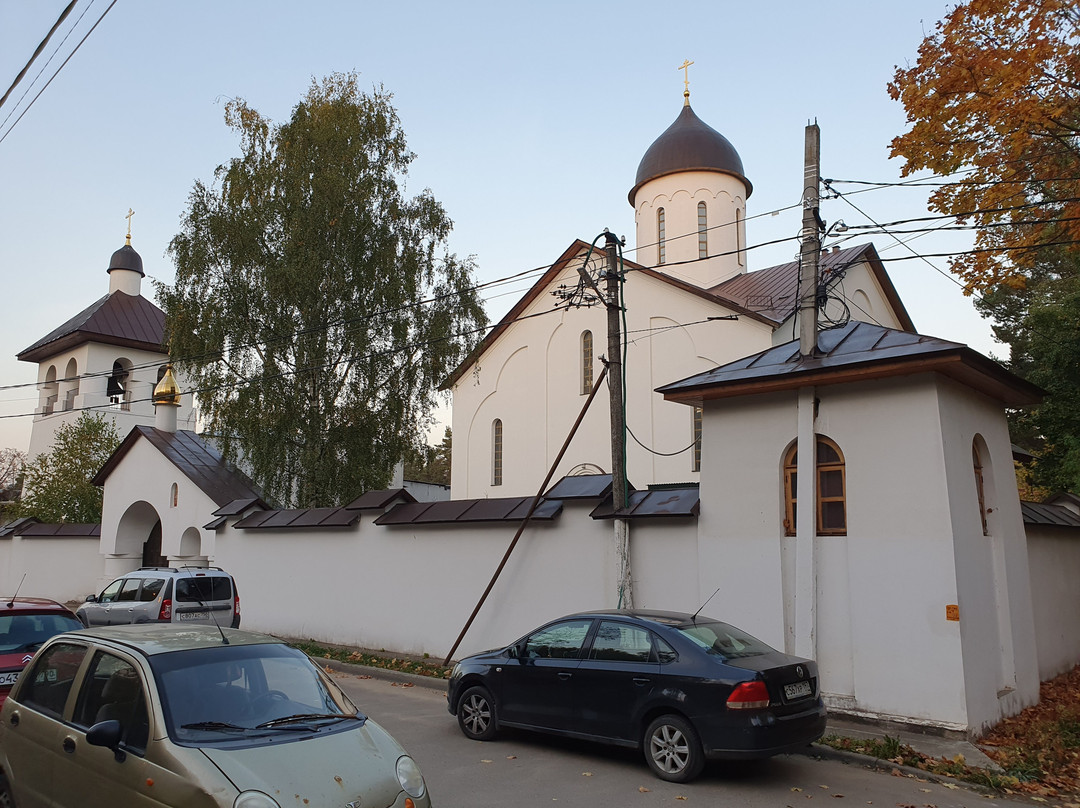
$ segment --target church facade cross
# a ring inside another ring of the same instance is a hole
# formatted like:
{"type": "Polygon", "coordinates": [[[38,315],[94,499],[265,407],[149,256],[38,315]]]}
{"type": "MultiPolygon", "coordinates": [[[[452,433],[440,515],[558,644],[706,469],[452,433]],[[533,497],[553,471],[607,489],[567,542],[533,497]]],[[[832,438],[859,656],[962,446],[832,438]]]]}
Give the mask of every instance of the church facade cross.
{"type": "Polygon", "coordinates": [[[130,208],[127,214],[125,217],[128,221],[127,234],[126,236],[127,246],[130,246],[131,242],[131,218],[135,215],[135,211],[130,208]]]}
{"type": "Polygon", "coordinates": [[[684,71],[684,97],[688,100],[690,94],[689,91],[688,68],[695,63],[690,60],[684,60],[684,63],[677,68],[684,71]]]}

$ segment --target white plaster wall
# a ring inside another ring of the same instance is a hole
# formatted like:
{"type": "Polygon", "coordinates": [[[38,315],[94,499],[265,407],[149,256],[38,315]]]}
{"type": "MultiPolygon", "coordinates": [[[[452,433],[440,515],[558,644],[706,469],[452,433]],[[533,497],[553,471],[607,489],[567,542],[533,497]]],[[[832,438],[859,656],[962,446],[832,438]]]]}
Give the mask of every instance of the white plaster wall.
{"type": "Polygon", "coordinates": [[[0,594],[11,595],[15,593],[25,573],[26,577],[19,592],[20,596],[45,597],[62,603],[75,600],[81,601],[89,592],[96,591],[96,584],[103,568],[103,561],[97,537],[22,537],[17,535],[0,539],[0,594]]]}
{"type": "Polygon", "coordinates": [[[1080,540],[1074,530],[1045,526],[1027,525],[1026,534],[1036,641],[1038,657],[1038,676],[1044,681],[1071,669],[1080,661],[1080,599],[1080,540]]]}
{"type": "MultiPolygon", "coordinates": [[[[162,523],[162,554],[180,563],[198,563],[203,560],[214,561],[214,533],[201,528],[213,518],[211,514],[218,506],[146,440],[138,439],[105,483],[101,536],[101,552],[110,555],[123,555],[129,558],[126,571],[140,566],[141,554],[136,558],[128,548],[118,546],[117,540],[122,521],[134,503],[146,503],[140,508],[151,508],[162,523]],[[195,557],[181,558],[181,540],[185,532],[196,531],[201,541],[200,551],[195,557]],[[171,490],[174,482],[177,486],[177,506],[171,504],[171,490]]],[[[106,571],[107,576],[115,576],[115,566],[106,571]]],[[[143,535],[139,541],[144,542],[148,536],[143,535]]]]}
{"type": "MultiPolygon", "coordinates": [[[[75,410],[63,411],[65,389],[71,384],[59,383],[59,399],[52,415],[43,415],[43,397],[36,408],[28,454],[32,458],[51,449],[57,428],[64,423],[74,423],[82,415],[82,408],[93,408],[93,412],[102,414],[115,423],[122,438],[136,425],[154,426],[154,409],[150,399],[157,380],[157,369],[168,361],[164,354],[98,343],[85,343],[73,350],[59,354],[39,364],[38,373],[39,391],[44,387],[50,365],[56,369],[56,379],[62,379],[69,360],[76,359],[80,377],[78,381],[79,393],[74,402],[75,410]],[[131,409],[126,411],[110,405],[107,394],[107,381],[114,362],[121,359],[129,360],[133,368],[127,384],[132,393],[131,409]]],[[[178,428],[195,430],[197,416],[191,393],[182,396],[178,417],[178,428]]],[[[178,382],[183,390],[186,386],[186,380],[178,375],[178,382]]]]}
{"type": "MultiPolygon", "coordinates": [[[[945,621],[945,605],[956,601],[951,532],[940,443],[933,437],[939,410],[930,380],[905,380],[901,383],[818,388],[817,432],[835,441],[846,455],[848,531],[845,537],[818,537],[814,543],[816,657],[820,666],[822,690],[847,709],[964,727],[964,668],[957,625],[945,621]],[[912,676],[917,670],[934,670],[935,677],[912,676]]],[[[708,402],[699,527],[703,596],[721,586],[708,611],[740,625],[776,647],[794,649],[795,612],[810,607],[794,598],[794,539],[783,539],[783,453],[796,436],[796,394],[790,393],[708,402]]]]}
{"type": "MultiPolygon", "coordinates": [[[[385,528],[371,524],[376,514],[368,513],[357,528],[334,531],[223,530],[217,541],[216,562],[237,576],[245,628],[292,637],[441,657],[448,653],[512,539],[518,525],[510,523],[385,528]]],[[[577,610],[616,607],[616,563],[612,523],[588,518],[595,501],[584,503],[568,502],[555,522],[528,527],[455,657],[508,643],[543,622],[577,610]]],[[[685,546],[692,542],[693,523],[672,526],[670,539],[685,546]]],[[[639,540],[655,543],[657,536],[639,540]]]]}
{"type": "MultiPolygon", "coordinates": [[[[599,357],[608,355],[606,312],[598,307],[551,312],[556,299],[543,293],[480,359],[478,371],[466,373],[454,387],[453,421],[452,498],[534,495],[587,399],[581,392],[581,333],[591,329],[594,341],[594,380],[603,369],[599,357]],[[494,418],[502,419],[504,439],[504,474],[502,487],[491,485],[491,435],[494,418]]],[[[707,321],[706,317],[727,314],[726,309],[643,274],[630,272],[626,285],[627,331],[631,337],[627,352],[627,421],[636,436],[651,449],[664,453],[686,449],[692,441],[691,413],[687,408],[664,401],[653,389],[770,346],[771,327],[747,318],[737,321],[707,321]]],[[[584,463],[611,471],[609,400],[606,385],[597,396],[553,480],[584,463]]],[[[640,489],[656,482],[696,481],[689,450],[670,458],[656,456],[630,439],[627,449],[629,479],[640,489]]],[[[577,284],[578,275],[575,262],[552,286],[577,284]]]]}
{"type": "Polygon", "coordinates": [[[947,489],[953,512],[956,574],[963,641],[968,718],[971,726],[976,732],[1038,701],[1038,665],[1027,550],[1007,426],[1001,404],[944,379],[939,385],[944,457],[948,472],[947,489]],[[972,461],[972,442],[976,434],[982,435],[990,456],[983,458],[989,535],[983,535],[972,461]]]}
{"type": "Polygon", "coordinates": [[[655,267],[659,264],[657,218],[658,208],[665,208],[666,266],[659,267],[676,277],[704,288],[711,287],[746,270],[745,231],[746,187],[739,179],[727,174],[703,171],[686,171],[661,177],[644,184],[635,194],[636,246],[636,261],[644,266],[655,267]],[[709,259],[699,261],[698,224],[698,204],[701,200],[706,203],[709,259]],[[687,260],[695,263],[678,265],[687,260]],[[739,224],[735,224],[738,210],[739,224]]]}

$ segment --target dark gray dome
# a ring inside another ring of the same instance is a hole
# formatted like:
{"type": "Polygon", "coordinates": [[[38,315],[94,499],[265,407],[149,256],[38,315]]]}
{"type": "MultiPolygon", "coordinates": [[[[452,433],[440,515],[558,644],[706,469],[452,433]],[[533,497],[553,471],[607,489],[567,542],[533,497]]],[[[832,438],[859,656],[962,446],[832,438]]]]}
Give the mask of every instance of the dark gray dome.
{"type": "Polygon", "coordinates": [[[752,185],[744,174],[740,156],[732,145],[725,137],[699,119],[687,103],[673,124],[655,140],[646,152],[639,165],[634,186],[629,193],[630,204],[634,206],[634,198],[638,189],[650,180],[678,172],[699,170],[725,173],[735,177],[745,184],[748,198],[752,192],[752,185]]]}
{"type": "Polygon", "coordinates": [[[128,270],[137,272],[140,276],[145,277],[141,256],[128,244],[127,244],[112,254],[107,272],[111,273],[114,270],[128,270]]]}

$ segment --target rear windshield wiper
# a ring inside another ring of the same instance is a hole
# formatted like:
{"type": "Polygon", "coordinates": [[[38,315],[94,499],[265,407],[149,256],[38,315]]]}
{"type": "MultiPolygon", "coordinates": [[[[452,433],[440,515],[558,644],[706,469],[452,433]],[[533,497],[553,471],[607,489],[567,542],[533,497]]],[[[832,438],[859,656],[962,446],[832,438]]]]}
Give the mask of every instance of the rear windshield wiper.
{"type": "Polygon", "coordinates": [[[310,713],[306,714],[297,714],[270,720],[256,725],[257,729],[273,727],[284,724],[303,723],[308,723],[323,720],[342,720],[351,719],[365,722],[368,718],[361,714],[325,713],[310,713]]]}

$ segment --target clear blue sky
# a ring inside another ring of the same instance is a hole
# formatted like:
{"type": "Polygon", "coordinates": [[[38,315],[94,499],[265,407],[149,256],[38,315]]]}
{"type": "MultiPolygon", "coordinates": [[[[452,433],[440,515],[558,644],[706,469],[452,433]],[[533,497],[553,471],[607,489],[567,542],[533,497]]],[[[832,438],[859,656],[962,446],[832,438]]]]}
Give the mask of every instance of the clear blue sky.
{"type": "MultiPolygon", "coordinates": [[[[870,3],[865,0],[825,2],[562,2],[541,3],[158,1],[119,0],[16,126],[14,120],[112,0],[81,0],[0,113],[0,262],[4,305],[0,325],[0,387],[36,381],[36,367],[13,356],[106,292],[108,256],[124,243],[127,208],[134,208],[133,239],[148,275],[169,282],[175,271],[165,253],[195,179],[211,180],[214,168],[237,153],[237,140],[223,123],[224,101],[238,96],[275,121],[285,120],[314,77],[355,69],[363,86],[382,85],[392,93],[416,159],[407,181],[410,193],[430,187],[456,223],[451,245],[458,255],[475,255],[482,282],[551,263],[574,238],[590,240],[606,226],[633,241],[633,212],[626,199],[641,155],[681,110],[683,59],[690,59],[691,101],[698,115],[732,141],[754,186],[748,217],[797,204],[801,193],[804,125],[815,117],[821,128],[823,177],[874,181],[898,181],[901,163],[888,159],[888,141],[905,129],[903,110],[885,92],[895,65],[913,61],[924,33],[947,11],[945,2],[870,3]],[[58,44],[60,51],[36,85],[30,82],[58,44]]],[[[885,264],[920,332],[963,342],[985,353],[1004,353],[957,286],[945,277],[946,259],[885,264]]],[[[68,0],[0,0],[0,92],[7,88],[68,0]]],[[[878,223],[926,215],[926,188],[872,190],[850,198],[878,223]]],[[[748,221],[749,245],[797,234],[798,210],[748,221]]],[[[0,389],[0,416],[32,412],[38,396],[26,389],[0,389]]],[[[31,420],[0,418],[0,446],[27,447],[31,420]]],[[[798,248],[791,242],[751,252],[751,270],[790,260],[798,248]]],[[[922,254],[964,249],[969,239],[933,235],[910,243],[922,254]]],[[[867,220],[841,199],[824,204],[823,218],[864,225],[867,220]]],[[[493,289],[488,312],[498,319],[525,287],[493,289]]],[[[885,259],[911,255],[886,234],[851,241],[873,241],[885,259]]]]}

